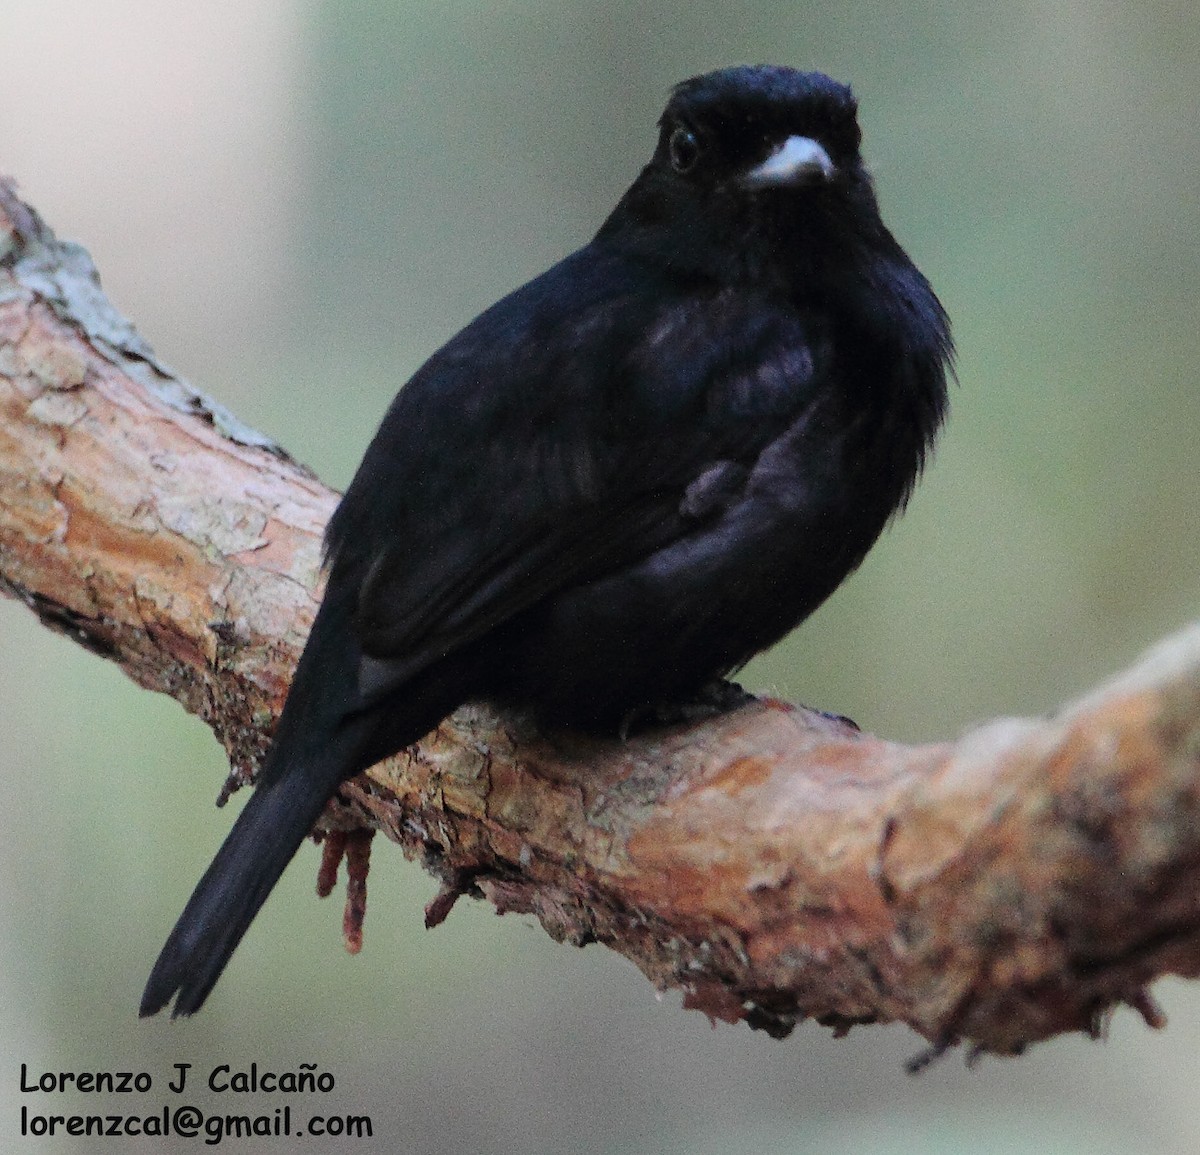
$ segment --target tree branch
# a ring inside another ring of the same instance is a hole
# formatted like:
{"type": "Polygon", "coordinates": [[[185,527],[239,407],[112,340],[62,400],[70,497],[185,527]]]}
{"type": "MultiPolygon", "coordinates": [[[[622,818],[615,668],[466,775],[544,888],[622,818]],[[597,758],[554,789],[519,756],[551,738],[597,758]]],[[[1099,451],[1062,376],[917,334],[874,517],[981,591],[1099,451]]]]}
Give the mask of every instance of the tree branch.
{"type": "MultiPolygon", "coordinates": [[[[766,700],[697,726],[667,728],[624,742],[539,733],[526,720],[466,706],[419,745],[347,785],[322,822],[332,832],[321,877],[326,888],[343,848],[355,869],[346,933],[355,936],[367,855],[360,824],[383,831],[442,878],[443,888],[426,913],[432,926],[462,892],[485,896],[500,910],[532,911],[556,940],[605,943],[633,960],[659,988],[683,987],[686,1005],[783,1036],[804,1016],[838,1027],[902,1019],[941,1049],[960,1040],[999,1054],[1073,1028],[1096,1032],[1106,1010],[1125,1001],[1160,1024],[1144,985],[1160,974],[1200,972],[1200,624],[1159,646],[1132,670],[1045,721],[996,720],[951,743],[906,748],[802,709],[766,700]]],[[[8,185],[0,185],[0,588],[28,604],[45,623],[117,662],[139,685],[169,693],[212,726],[232,759],[231,785],[247,779],[261,754],[316,605],[320,533],[337,497],[284,452],[173,375],[104,299],[85,251],[59,242],[8,185]]]]}

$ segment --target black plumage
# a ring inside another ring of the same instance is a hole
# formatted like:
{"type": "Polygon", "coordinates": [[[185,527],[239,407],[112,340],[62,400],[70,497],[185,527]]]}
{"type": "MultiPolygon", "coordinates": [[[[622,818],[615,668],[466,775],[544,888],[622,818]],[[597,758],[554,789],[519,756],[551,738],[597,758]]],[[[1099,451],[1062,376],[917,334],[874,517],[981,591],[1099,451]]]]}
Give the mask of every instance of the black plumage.
{"type": "Polygon", "coordinates": [[[947,319],[932,289],[883,224],[860,154],[855,102],[849,89],[817,73],[744,66],[696,77],[677,86],[664,113],[655,154],[590,243],[486,311],[430,358],[397,395],[326,533],[329,582],[256,790],[176,924],[150,978],[140,1011],[152,1015],[176,996],[175,1015],[198,1010],[267,895],[339,783],[422,736],[465,699],[489,699],[534,711],[548,724],[615,729],[629,713],[688,698],[794,628],[852,571],[911,491],[943,416],[951,346],[947,319]]]}

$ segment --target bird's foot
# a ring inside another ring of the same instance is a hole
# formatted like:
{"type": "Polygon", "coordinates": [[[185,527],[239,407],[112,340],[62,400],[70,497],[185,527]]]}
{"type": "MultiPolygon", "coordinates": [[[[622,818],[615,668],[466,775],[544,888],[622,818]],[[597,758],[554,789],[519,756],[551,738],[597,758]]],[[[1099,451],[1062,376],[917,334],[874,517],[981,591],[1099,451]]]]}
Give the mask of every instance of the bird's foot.
{"type": "Polygon", "coordinates": [[[730,712],[758,699],[738,684],[724,679],[714,679],[703,686],[693,697],[683,701],[660,703],[635,707],[623,716],[619,729],[619,735],[622,741],[639,732],[657,727],[698,722],[730,712]]]}
{"type": "Polygon", "coordinates": [[[855,731],[861,732],[861,729],[855,721],[847,716],[833,712],[807,707],[813,713],[831,722],[842,725],[855,731]]]}

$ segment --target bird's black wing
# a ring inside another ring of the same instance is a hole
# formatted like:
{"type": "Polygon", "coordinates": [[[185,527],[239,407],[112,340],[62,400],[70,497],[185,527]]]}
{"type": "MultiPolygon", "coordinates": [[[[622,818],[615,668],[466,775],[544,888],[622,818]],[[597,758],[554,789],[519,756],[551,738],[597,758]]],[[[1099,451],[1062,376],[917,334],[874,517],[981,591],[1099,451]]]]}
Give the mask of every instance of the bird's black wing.
{"type": "Polygon", "coordinates": [[[781,434],[812,395],[822,362],[821,335],[789,303],[758,293],[693,283],[681,285],[592,245],[496,305],[435,355],[399,393],[329,529],[327,545],[336,580],[357,582],[356,630],[364,656],[363,691],[387,690],[557,590],[597,580],[678,540],[721,510],[765,446],[781,434]]]}

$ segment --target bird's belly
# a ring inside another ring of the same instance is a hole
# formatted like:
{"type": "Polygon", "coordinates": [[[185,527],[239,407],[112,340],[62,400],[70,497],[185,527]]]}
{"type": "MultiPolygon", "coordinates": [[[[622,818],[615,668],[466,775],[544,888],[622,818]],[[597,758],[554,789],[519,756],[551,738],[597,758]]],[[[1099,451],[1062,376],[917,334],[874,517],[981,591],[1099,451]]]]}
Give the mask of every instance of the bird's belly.
{"type": "Polygon", "coordinates": [[[809,502],[761,501],[731,511],[704,533],[685,539],[605,579],[559,592],[507,624],[503,665],[496,670],[494,697],[533,709],[550,721],[603,727],[613,725],[632,710],[687,700],[712,679],[729,674],[758,652],[777,642],[815,610],[859,563],[883,527],[895,503],[865,502],[853,484],[809,502]]]}

